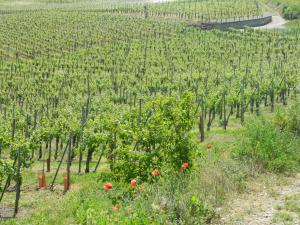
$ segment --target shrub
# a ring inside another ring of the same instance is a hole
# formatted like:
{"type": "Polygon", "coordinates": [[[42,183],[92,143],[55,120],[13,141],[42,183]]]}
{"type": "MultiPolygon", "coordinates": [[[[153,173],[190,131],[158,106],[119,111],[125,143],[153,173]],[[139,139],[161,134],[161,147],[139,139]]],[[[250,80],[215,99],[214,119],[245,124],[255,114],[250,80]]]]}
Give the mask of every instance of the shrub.
{"type": "Polygon", "coordinates": [[[277,5],[282,7],[282,11],[283,15],[286,19],[291,19],[289,20],[300,18],[300,2],[297,0],[273,0],[273,2],[277,4],[277,5]]]}
{"type": "Polygon", "coordinates": [[[296,101],[298,102],[293,103],[290,109],[288,110],[287,110],[284,108],[279,108],[276,112],[275,120],[274,121],[277,126],[282,130],[285,131],[290,132],[298,136],[300,136],[300,102],[296,101]]]}
{"type": "Polygon", "coordinates": [[[277,126],[263,118],[257,118],[249,122],[246,126],[243,137],[237,150],[236,155],[241,159],[249,162],[251,161],[261,166],[262,168],[272,172],[290,172],[295,170],[299,165],[300,159],[300,155],[298,150],[299,146],[299,140],[296,139],[296,137],[285,131],[281,131],[277,126]]]}
{"type": "Polygon", "coordinates": [[[297,103],[294,103],[289,111],[288,116],[288,130],[299,136],[300,136],[300,102],[295,102],[297,103]]]}
{"type": "Polygon", "coordinates": [[[119,143],[114,154],[116,159],[113,166],[113,172],[118,176],[127,180],[138,177],[143,180],[147,180],[153,169],[158,169],[167,164],[170,168],[180,168],[181,164],[185,162],[191,162],[191,156],[194,151],[195,147],[192,140],[191,132],[194,122],[194,114],[193,99],[191,94],[187,93],[179,100],[169,97],[158,98],[145,104],[140,112],[137,110],[133,110],[124,116],[122,120],[120,132],[118,136],[122,139],[119,143]]]}
{"type": "Polygon", "coordinates": [[[163,170],[163,175],[154,183],[145,185],[145,191],[143,195],[139,195],[135,200],[135,207],[140,207],[136,210],[147,211],[151,220],[151,224],[169,224],[204,224],[209,221],[214,217],[215,213],[210,204],[203,197],[202,189],[197,187],[198,181],[199,183],[198,177],[195,172],[188,171],[174,172],[163,170]]]}
{"type": "Polygon", "coordinates": [[[298,10],[291,7],[284,7],[283,10],[283,14],[285,18],[290,20],[297,19],[300,17],[300,12],[296,11],[298,10]]]}

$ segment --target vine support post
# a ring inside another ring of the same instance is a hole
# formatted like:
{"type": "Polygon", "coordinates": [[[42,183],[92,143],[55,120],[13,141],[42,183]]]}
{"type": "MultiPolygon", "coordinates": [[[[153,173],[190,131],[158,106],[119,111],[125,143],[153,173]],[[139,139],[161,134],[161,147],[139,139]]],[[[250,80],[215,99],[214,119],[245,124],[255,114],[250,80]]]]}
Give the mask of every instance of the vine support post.
{"type": "Polygon", "coordinates": [[[203,99],[201,99],[201,111],[199,123],[200,140],[200,142],[204,142],[205,136],[204,131],[205,133],[204,128],[205,130],[204,125],[204,114],[203,103],[203,99]]]}
{"type": "Polygon", "coordinates": [[[140,128],[141,124],[141,120],[142,106],[142,100],[140,97],[139,101],[139,105],[138,118],[138,125],[140,128]]]}
{"type": "Polygon", "coordinates": [[[51,137],[48,145],[48,151],[47,166],[47,172],[50,172],[51,168],[51,151],[52,153],[51,145],[52,139],[51,137]]]}
{"type": "Polygon", "coordinates": [[[84,150],[80,149],[79,156],[78,172],[80,175],[81,173],[82,164],[83,152],[82,151],[84,150]]]}
{"type": "Polygon", "coordinates": [[[16,127],[16,120],[17,119],[13,118],[12,125],[12,140],[14,140],[16,127]]]}
{"type": "Polygon", "coordinates": [[[54,160],[57,160],[58,155],[59,143],[60,139],[59,141],[59,136],[56,136],[55,141],[55,147],[54,160]]]}
{"type": "Polygon", "coordinates": [[[148,12],[146,4],[144,7],[144,16],[146,20],[148,17],[148,12]]]}
{"type": "Polygon", "coordinates": [[[103,155],[105,148],[104,146],[101,152],[98,160],[93,172],[95,173],[96,172],[98,168],[103,155]]]}
{"type": "Polygon", "coordinates": [[[204,132],[204,122],[203,113],[201,113],[200,118],[199,126],[200,136],[200,142],[204,142],[204,137],[205,139],[204,132]]]}
{"type": "Polygon", "coordinates": [[[72,138],[70,136],[70,142],[68,150],[68,154],[67,169],[67,188],[66,190],[67,192],[70,188],[70,174],[71,160],[72,154],[71,150],[72,152],[72,147],[71,142],[72,138]]]}
{"type": "Polygon", "coordinates": [[[223,117],[224,115],[223,122],[223,127],[226,131],[227,125],[227,116],[226,112],[227,114],[226,109],[226,93],[224,93],[223,98],[223,117]]]}
{"type": "Polygon", "coordinates": [[[16,188],[16,197],[15,201],[14,216],[15,217],[18,212],[19,208],[20,191],[21,183],[21,179],[20,172],[21,166],[20,151],[20,147],[17,152],[17,171],[16,188]]]}
{"type": "Polygon", "coordinates": [[[244,103],[242,103],[240,107],[240,114],[241,124],[243,124],[245,119],[244,116],[245,107],[244,109],[244,103]]]}
{"type": "Polygon", "coordinates": [[[256,105],[256,115],[259,116],[260,112],[259,107],[260,109],[260,104],[258,98],[255,102],[257,103],[255,103],[256,105]]]}
{"type": "Polygon", "coordinates": [[[54,186],[54,183],[56,179],[61,165],[66,152],[70,144],[71,140],[72,139],[69,139],[65,147],[65,149],[62,156],[57,169],[54,177],[52,182],[50,186],[50,190],[54,191],[53,190],[54,186]]]}
{"type": "Polygon", "coordinates": [[[271,112],[274,112],[274,107],[275,97],[274,90],[272,90],[270,96],[270,102],[271,108],[271,112]]]}

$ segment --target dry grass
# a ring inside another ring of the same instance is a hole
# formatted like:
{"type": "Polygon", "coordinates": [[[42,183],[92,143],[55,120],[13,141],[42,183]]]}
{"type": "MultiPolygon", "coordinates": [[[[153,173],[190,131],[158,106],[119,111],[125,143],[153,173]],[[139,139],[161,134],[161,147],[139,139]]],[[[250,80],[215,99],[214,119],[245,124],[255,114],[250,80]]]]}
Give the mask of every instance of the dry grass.
{"type": "Polygon", "coordinates": [[[220,212],[221,218],[212,224],[225,224],[232,225],[243,224],[256,225],[285,224],[289,224],[286,222],[293,222],[290,224],[300,224],[299,217],[297,214],[300,206],[300,197],[299,193],[300,189],[300,173],[294,177],[279,176],[272,174],[265,174],[249,180],[247,184],[247,191],[242,194],[233,194],[231,197],[222,208],[220,212]],[[292,197],[297,195],[299,198],[292,197]]]}

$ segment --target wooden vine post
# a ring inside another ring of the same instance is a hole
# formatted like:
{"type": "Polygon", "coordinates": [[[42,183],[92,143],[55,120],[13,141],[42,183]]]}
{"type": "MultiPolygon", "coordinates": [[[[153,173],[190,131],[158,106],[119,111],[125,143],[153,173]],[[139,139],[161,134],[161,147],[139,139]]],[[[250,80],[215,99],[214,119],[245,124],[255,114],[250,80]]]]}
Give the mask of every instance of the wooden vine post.
{"type": "MultiPolygon", "coordinates": [[[[66,176],[64,176],[64,192],[66,192],[70,190],[70,175],[71,159],[72,155],[71,150],[72,152],[72,146],[70,142],[68,150],[68,154],[67,165],[66,176]]],[[[72,140],[71,137],[70,140],[72,140]]]]}
{"type": "MultiPolygon", "coordinates": [[[[84,120],[86,119],[85,116],[86,116],[85,111],[85,107],[82,107],[82,111],[81,124],[81,133],[79,137],[80,140],[82,137],[83,129],[86,121],[84,120]]],[[[78,173],[81,174],[82,163],[83,155],[83,150],[81,147],[79,150],[79,158],[78,169],[78,173]]]]}
{"type": "Polygon", "coordinates": [[[148,17],[148,10],[146,4],[144,7],[144,16],[146,20],[148,17]]]}
{"type": "Polygon", "coordinates": [[[201,109],[199,123],[200,140],[200,142],[204,142],[205,137],[204,124],[204,109],[203,98],[202,96],[200,101],[201,107],[201,109]]]}
{"type": "Polygon", "coordinates": [[[66,146],[65,145],[65,149],[62,156],[57,169],[51,184],[50,186],[50,190],[53,191],[54,189],[54,184],[58,174],[60,168],[65,155],[67,150],[68,150],[69,146],[70,144],[71,146],[71,138],[69,138],[69,139],[66,146]]]}
{"type": "Polygon", "coordinates": [[[16,185],[16,196],[15,200],[14,217],[15,217],[18,212],[19,208],[20,191],[21,189],[21,177],[20,172],[21,166],[20,151],[20,147],[17,152],[17,168],[16,185]]]}
{"type": "Polygon", "coordinates": [[[105,151],[105,147],[103,145],[102,150],[99,157],[96,165],[93,172],[95,173],[96,172],[98,168],[104,152],[105,151]]]}

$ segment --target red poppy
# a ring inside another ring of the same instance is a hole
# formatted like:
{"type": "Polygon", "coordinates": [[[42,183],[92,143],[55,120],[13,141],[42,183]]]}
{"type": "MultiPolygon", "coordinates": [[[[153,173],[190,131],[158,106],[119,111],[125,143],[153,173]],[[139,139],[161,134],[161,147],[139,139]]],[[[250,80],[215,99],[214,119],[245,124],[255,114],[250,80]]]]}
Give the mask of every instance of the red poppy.
{"type": "Polygon", "coordinates": [[[207,148],[209,151],[212,147],[212,145],[210,144],[209,145],[208,143],[207,148]]]}
{"type": "Polygon", "coordinates": [[[104,190],[109,190],[113,188],[111,187],[113,187],[111,183],[105,183],[103,186],[104,190]]]}
{"type": "Polygon", "coordinates": [[[183,169],[188,169],[189,167],[189,163],[185,162],[187,163],[183,163],[181,167],[183,169]]]}
{"type": "Polygon", "coordinates": [[[154,176],[158,176],[160,173],[161,172],[157,169],[154,169],[152,172],[153,177],[154,176]]]}
{"type": "Polygon", "coordinates": [[[131,179],[130,185],[131,189],[134,189],[136,185],[136,180],[134,178],[132,181],[131,179]]]}
{"type": "Polygon", "coordinates": [[[118,204],[117,204],[113,206],[113,210],[115,211],[119,211],[121,206],[118,204]]]}

